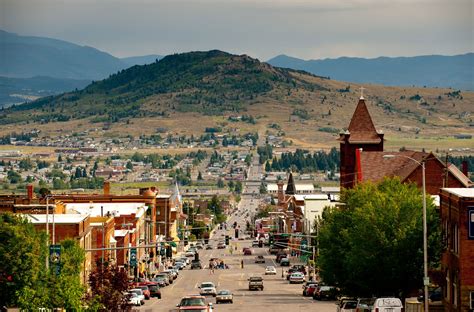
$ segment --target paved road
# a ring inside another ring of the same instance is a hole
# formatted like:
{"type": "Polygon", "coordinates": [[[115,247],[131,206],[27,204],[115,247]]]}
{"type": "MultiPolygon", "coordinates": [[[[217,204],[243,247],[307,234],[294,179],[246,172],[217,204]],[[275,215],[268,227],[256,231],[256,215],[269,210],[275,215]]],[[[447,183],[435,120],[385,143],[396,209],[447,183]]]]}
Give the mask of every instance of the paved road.
{"type": "MultiPolygon", "coordinates": [[[[335,311],[335,302],[323,302],[315,301],[310,298],[302,296],[302,286],[298,284],[289,284],[281,275],[281,268],[274,263],[275,255],[268,255],[268,248],[253,248],[255,254],[251,256],[243,256],[241,252],[243,246],[250,246],[251,241],[232,241],[232,246],[238,246],[238,253],[230,254],[229,247],[225,249],[201,250],[200,254],[203,264],[207,264],[210,257],[221,257],[231,268],[227,270],[216,270],[212,275],[208,269],[198,270],[191,270],[187,268],[181,271],[177,280],[171,285],[162,289],[162,299],[152,299],[147,301],[145,305],[141,307],[139,311],[176,311],[175,306],[182,296],[199,293],[198,285],[202,282],[210,281],[216,284],[218,290],[227,289],[234,293],[234,304],[215,304],[214,298],[209,297],[208,301],[214,303],[214,311],[270,311],[274,312],[307,311],[335,311]],[[249,291],[247,278],[254,275],[263,275],[265,289],[261,291],[249,291]],[[278,273],[276,276],[264,276],[264,269],[266,265],[276,265],[278,273]],[[254,264],[255,255],[264,255],[266,259],[266,264],[254,264]],[[240,260],[244,260],[244,269],[240,267],[240,260]]],[[[224,231],[218,231],[214,237],[220,238],[224,231]]],[[[211,243],[216,244],[216,239],[211,243]]]]}

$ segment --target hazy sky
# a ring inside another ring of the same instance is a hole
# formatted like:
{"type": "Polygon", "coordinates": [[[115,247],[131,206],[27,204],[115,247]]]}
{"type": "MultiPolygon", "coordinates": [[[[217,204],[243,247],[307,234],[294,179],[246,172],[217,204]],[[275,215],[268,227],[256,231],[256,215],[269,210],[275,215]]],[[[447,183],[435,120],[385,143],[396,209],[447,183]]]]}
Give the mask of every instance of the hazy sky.
{"type": "Polygon", "coordinates": [[[56,38],[94,47],[120,57],[150,54],[166,54],[196,50],[218,49],[237,54],[246,54],[264,61],[281,53],[306,59],[332,58],[342,56],[376,57],[381,56],[407,56],[433,54],[453,55],[474,51],[474,37],[473,0],[247,0],[17,0],[0,0],[0,29],[24,35],[32,35],[56,38]]]}

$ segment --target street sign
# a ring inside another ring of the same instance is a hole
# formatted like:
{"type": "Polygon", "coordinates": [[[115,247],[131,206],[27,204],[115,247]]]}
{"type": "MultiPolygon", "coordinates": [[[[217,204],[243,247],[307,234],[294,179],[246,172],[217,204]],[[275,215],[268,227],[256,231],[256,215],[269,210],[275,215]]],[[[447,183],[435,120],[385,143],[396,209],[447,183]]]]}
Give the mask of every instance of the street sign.
{"type": "Polygon", "coordinates": [[[132,267],[136,267],[137,265],[137,249],[135,248],[131,248],[130,251],[130,266],[132,267]]]}
{"type": "Polygon", "coordinates": [[[58,275],[60,274],[61,254],[61,246],[59,245],[50,245],[49,248],[49,256],[50,266],[55,274],[58,275]]]}

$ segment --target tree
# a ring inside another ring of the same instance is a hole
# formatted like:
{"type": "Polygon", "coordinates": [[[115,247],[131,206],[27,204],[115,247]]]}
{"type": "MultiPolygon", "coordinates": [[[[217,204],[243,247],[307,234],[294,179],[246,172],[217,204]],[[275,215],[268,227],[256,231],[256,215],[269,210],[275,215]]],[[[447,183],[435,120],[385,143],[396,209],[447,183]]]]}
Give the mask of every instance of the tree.
{"type": "Polygon", "coordinates": [[[131,161],[128,161],[126,165],[126,169],[131,170],[129,171],[133,171],[133,165],[131,161]]]}
{"type": "Polygon", "coordinates": [[[203,180],[202,173],[199,171],[197,178],[197,180],[203,180]]]}
{"type": "Polygon", "coordinates": [[[265,170],[266,172],[270,172],[271,171],[271,167],[269,161],[266,161],[265,166],[265,170]]]}
{"type": "Polygon", "coordinates": [[[89,304],[92,310],[97,311],[130,311],[130,307],[126,304],[128,300],[124,293],[128,288],[128,277],[126,271],[106,262],[102,263],[103,262],[97,258],[95,269],[89,274],[89,285],[91,289],[91,293],[88,298],[89,304]]]}
{"type": "Polygon", "coordinates": [[[234,189],[235,193],[239,194],[241,193],[243,188],[242,183],[241,181],[237,181],[235,184],[235,185],[234,189]]]}
{"type": "MultiPolygon", "coordinates": [[[[319,261],[321,276],[326,283],[339,285],[347,294],[356,296],[405,294],[422,286],[423,250],[422,208],[422,196],[420,190],[413,184],[403,184],[397,179],[387,179],[379,184],[365,183],[359,184],[353,189],[345,191],[342,195],[342,201],[346,203],[344,208],[325,209],[319,233],[320,254],[319,261]]],[[[430,240],[430,260],[433,266],[438,266],[439,254],[432,251],[441,249],[436,240],[440,236],[438,215],[430,200],[427,209],[430,240]]]]}
{"type": "Polygon", "coordinates": [[[261,193],[259,194],[265,194],[267,193],[267,189],[265,183],[262,182],[260,186],[259,192],[261,193]]]}
{"type": "Polygon", "coordinates": [[[80,272],[84,257],[84,252],[77,242],[72,240],[61,241],[61,266],[59,276],[45,270],[46,250],[46,236],[44,231],[38,232],[31,223],[16,215],[7,213],[0,215],[0,237],[5,238],[0,241],[0,252],[2,256],[0,260],[0,301],[7,306],[17,306],[25,310],[33,310],[39,307],[52,308],[60,307],[73,311],[79,310],[83,304],[81,300],[84,294],[84,289],[80,281],[80,272]]]}
{"type": "Polygon", "coordinates": [[[220,177],[217,181],[217,186],[218,188],[222,188],[226,185],[224,185],[224,182],[220,177]]]}

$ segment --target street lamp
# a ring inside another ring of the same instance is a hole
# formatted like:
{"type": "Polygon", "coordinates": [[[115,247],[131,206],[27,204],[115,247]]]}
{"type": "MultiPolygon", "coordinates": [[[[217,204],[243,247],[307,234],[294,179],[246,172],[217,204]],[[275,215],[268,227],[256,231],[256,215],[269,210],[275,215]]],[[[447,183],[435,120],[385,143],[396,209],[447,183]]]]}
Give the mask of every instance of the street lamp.
{"type": "Polygon", "coordinates": [[[425,307],[424,311],[429,312],[428,297],[428,287],[429,283],[428,270],[428,263],[427,240],[427,219],[426,198],[426,194],[425,171],[425,162],[423,161],[421,162],[411,157],[403,155],[384,155],[383,158],[385,159],[389,159],[397,157],[403,157],[411,160],[415,162],[422,167],[422,178],[423,200],[423,240],[424,272],[423,280],[424,290],[424,307],[425,307]]]}

